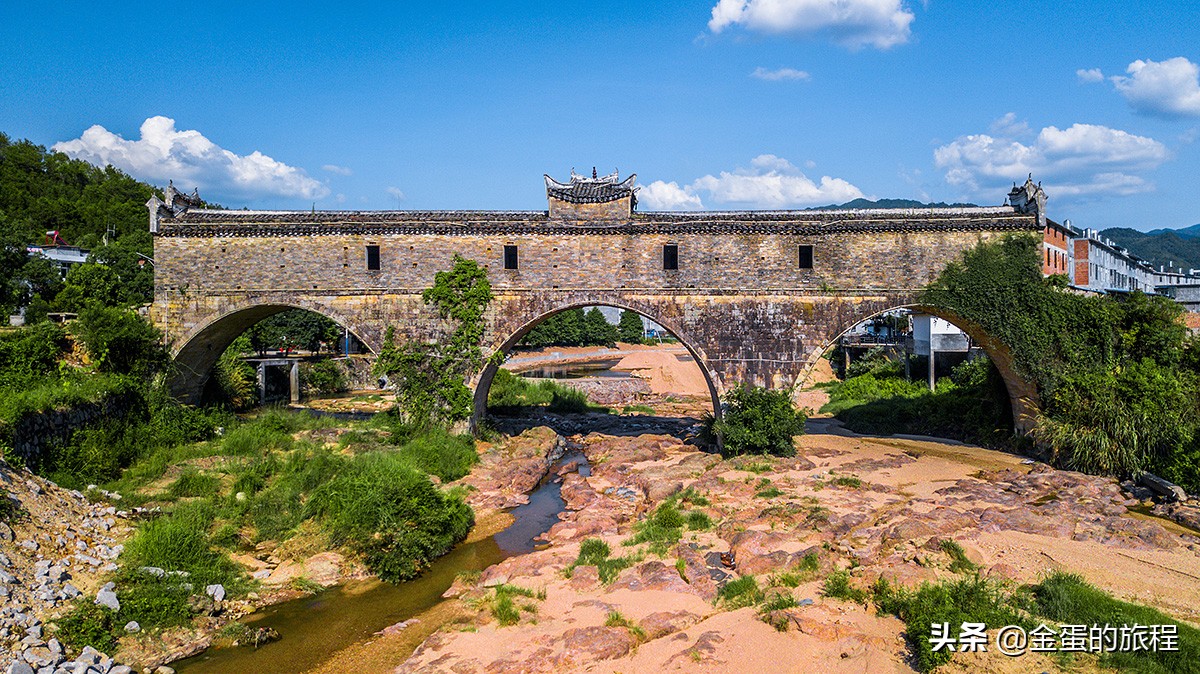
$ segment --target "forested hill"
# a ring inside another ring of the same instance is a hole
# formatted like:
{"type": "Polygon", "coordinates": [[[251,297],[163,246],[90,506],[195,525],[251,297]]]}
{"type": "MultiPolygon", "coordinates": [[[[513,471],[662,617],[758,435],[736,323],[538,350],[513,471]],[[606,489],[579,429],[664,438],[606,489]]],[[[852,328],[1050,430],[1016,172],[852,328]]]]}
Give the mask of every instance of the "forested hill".
{"type": "Polygon", "coordinates": [[[156,190],[114,168],[99,168],[24,140],[16,141],[0,132],[0,318],[28,304],[27,320],[39,320],[48,311],[77,312],[87,303],[139,305],[150,300],[153,284],[153,267],[145,261],[153,255],[145,203],[156,190]],[[49,230],[57,230],[66,243],[90,250],[93,263],[74,268],[65,281],[45,258],[27,256],[25,246],[41,244],[49,230]],[[111,229],[113,233],[102,246],[107,232],[111,229]]]}
{"type": "Polygon", "coordinates": [[[874,201],[862,198],[858,198],[843,204],[813,207],[805,210],[832,210],[855,209],[906,209],[960,207],[975,207],[977,204],[967,203],[954,203],[950,204],[943,202],[926,203],[914,200],[904,199],[881,199],[874,201]]]}
{"type": "Polygon", "coordinates": [[[1157,230],[1148,233],[1126,228],[1110,228],[1100,232],[1119,245],[1124,247],[1134,254],[1150,261],[1156,268],[1170,264],[1182,269],[1200,268],[1200,225],[1179,230],[1157,230]]]}
{"type": "Polygon", "coordinates": [[[69,244],[89,248],[97,247],[110,226],[118,238],[145,232],[140,238],[149,246],[147,210],[144,205],[154,191],[152,186],[140,182],[114,168],[98,168],[84,161],[72,159],[25,140],[15,141],[0,132],[0,237],[19,240],[27,244],[40,244],[46,231],[57,229],[69,244]]]}

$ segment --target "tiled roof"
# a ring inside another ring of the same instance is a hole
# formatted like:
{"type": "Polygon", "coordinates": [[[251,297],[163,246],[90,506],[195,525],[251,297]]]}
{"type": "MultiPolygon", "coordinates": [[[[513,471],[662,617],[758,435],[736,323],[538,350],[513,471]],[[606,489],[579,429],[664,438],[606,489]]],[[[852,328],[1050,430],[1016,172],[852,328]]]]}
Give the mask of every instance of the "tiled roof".
{"type": "Polygon", "coordinates": [[[623,181],[619,180],[616,172],[607,176],[597,177],[593,169],[593,177],[589,179],[573,172],[568,183],[561,183],[546,175],[544,177],[548,196],[559,200],[577,204],[596,203],[606,203],[633,196],[634,190],[633,184],[637,174],[632,174],[623,181]]]}
{"type": "Polygon", "coordinates": [[[1035,215],[1016,212],[1010,207],[958,208],[819,211],[713,211],[691,212],[634,212],[628,219],[610,223],[553,221],[545,211],[249,211],[197,209],[162,218],[159,233],[163,236],[275,236],[349,233],[512,234],[576,234],[593,233],[616,234],[675,233],[788,233],[812,235],[859,232],[955,231],[972,230],[1037,231],[1038,225],[1035,215]]]}

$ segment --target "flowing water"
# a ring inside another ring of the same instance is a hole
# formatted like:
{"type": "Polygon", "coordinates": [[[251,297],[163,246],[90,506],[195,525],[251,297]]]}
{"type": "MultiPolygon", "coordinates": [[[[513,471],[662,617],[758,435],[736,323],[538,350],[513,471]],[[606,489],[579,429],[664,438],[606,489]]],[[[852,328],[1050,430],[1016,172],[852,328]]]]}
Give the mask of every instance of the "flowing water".
{"type": "Polygon", "coordinates": [[[309,597],[274,605],[245,618],[244,622],[253,628],[271,627],[281,635],[281,640],[257,648],[245,647],[214,649],[171,665],[181,674],[289,674],[309,669],[345,647],[365,640],[384,628],[423,613],[443,600],[441,596],[452,584],[461,571],[480,571],[506,558],[536,550],[539,546],[537,538],[552,527],[565,506],[561,493],[561,478],[558,473],[562,467],[575,465],[581,474],[590,475],[590,468],[580,451],[568,451],[550,470],[529,497],[529,502],[510,511],[515,520],[509,527],[491,537],[460,545],[434,562],[426,573],[414,580],[396,584],[373,581],[352,582],[309,597]]]}
{"type": "Polygon", "coordinates": [[[628,378],[632,375],[627,371],[620,371],[611,369],[621,361],[615,358],[614,360],[596,361],[579,364],[551,365],[522,371],[518,374],[523,377],[542,379],[572,379],[598,377],[603,378],[628,378]]]}

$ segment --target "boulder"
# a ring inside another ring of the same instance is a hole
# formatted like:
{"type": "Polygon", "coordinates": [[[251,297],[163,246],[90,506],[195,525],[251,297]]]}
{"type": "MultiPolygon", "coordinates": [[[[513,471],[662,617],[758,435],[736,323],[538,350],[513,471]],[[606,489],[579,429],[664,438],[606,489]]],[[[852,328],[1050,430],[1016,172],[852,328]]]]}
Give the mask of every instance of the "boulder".
{"type": "Polygon", "coordinates": [[[594,627],[576,628],[569,630],[563,634],[563,644],[567,655],[580,664],[622,657],[628,654],[637,643],[636,639],[627,628],[615,627],[592,626],[594,627]]]}
{"type": "Polygon", "coordinates": [[[97,594],[94,604],[104,606],[114,611],[120,611],[120,603],[115,592],[111,589],[101,589],[97,594]]]}
{"type": "Polygon", "coordinates": [[[1162,478],[1150,473],[1142,473],[1138,480],[1141,485],[1153,491],[1165,500],[1169,502],[1181,502],[1187,500],[1187,493],[1180,487],[1162,478]]]}

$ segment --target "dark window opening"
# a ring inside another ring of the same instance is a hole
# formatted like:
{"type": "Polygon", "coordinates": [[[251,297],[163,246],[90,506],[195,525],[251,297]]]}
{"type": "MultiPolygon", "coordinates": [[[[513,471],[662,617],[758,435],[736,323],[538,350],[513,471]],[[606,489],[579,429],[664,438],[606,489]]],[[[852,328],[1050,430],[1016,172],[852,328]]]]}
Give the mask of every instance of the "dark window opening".
{"type": "Polygon", "coordinates": [[[667,244],[663,246],[663,270],[678,270],[678,245],[674,244],[667,244]]]}
{"type": "Polygon", "coordinates": [[[514,270],[518,269],[518,249],[516,245],[504,245],[504,268],[507,270],[514,270]]]}
{"type": "Polygon", "coordinates": [[[366,248],[366,253],[367,269],[372,271],[376,270],[380,270],[380,247],[377,245],[368,245],[366,248]]]}
{"type": "Polygon", "coordinates": [[[801,269],[813,269],[813,245],[800,245],[798,248],[798,267],[801,269]]]}

